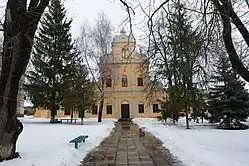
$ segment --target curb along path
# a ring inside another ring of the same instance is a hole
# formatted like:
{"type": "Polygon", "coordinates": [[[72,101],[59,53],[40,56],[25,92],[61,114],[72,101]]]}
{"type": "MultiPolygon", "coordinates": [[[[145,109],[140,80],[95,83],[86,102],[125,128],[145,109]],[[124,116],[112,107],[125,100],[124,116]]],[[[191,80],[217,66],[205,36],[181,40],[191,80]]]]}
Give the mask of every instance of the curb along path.
{"type": "Polygon", "coordinates": [[[116,123],[116,126],[111,133],[107,138],[103,140],[101,144],[90,152],[87,155],[82,162],[81,166],[182,166],[181,162],[177,161],[170,153],[167,149],[162,146],[162,143],[151,134],[147,132],[142,131],[139,126],[131,122],[127,121],[120,121],[116,123]]]}

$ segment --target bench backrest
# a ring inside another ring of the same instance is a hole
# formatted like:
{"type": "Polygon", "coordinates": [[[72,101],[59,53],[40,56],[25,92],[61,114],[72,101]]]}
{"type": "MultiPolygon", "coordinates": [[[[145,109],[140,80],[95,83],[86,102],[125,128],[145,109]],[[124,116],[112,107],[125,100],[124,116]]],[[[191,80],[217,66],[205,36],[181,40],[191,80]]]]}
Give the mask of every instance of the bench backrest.
{"type": "Polygon", "coordinates": [[[81,135],[79,136],[74,139],[70,141],[70,143],[73,142],[81,142],[87,138],[88,138],[87,134],[86,136],[81,135]]]}

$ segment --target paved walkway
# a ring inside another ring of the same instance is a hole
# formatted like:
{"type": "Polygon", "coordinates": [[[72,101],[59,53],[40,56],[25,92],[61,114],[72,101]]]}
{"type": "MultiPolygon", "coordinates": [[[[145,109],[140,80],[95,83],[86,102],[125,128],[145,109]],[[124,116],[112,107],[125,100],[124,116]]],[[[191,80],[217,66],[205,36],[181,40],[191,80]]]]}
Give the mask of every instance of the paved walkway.
{"type": "Polygon", "coordinates": [[[143,131],[135,124],[131,122],[125,121],[121,121],[116,123],[116,127],[114,129],[111,133],[110,136],[105,139],[100,145],[87,155],[83,161],[81,166],[181,166],[180,162],[173,158],[169,151],[162,146],[161,142],[157,139],[151,134],[143,131]]]}

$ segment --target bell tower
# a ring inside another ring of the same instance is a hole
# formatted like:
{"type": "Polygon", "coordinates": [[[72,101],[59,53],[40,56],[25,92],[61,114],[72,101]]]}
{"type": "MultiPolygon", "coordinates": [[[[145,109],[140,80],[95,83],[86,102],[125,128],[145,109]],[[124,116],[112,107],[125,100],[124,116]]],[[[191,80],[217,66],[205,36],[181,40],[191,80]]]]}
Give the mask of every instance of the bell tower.
{"type": "Polygon", "coordinates": [[[116,35],[113,40],[112,45],[113,56],[118,59],[120,59],[127,58],[135,49],[135,40],[133,36],[129,35],[127,35],[125,30],[122,28],[119,34],[120,35],[116,35]]]}

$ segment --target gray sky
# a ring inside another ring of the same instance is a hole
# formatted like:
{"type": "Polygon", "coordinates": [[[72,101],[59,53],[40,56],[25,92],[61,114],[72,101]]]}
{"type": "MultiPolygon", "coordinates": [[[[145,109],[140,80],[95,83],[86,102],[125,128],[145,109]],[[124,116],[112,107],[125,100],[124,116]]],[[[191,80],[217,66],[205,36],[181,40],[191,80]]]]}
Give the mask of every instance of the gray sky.
{"type": "MultiPolygon", "coordinates": [[[[119,0],[65,0],[65,6],[68,11],[67,13],[69,17],[73,18],[73,21],[71,31],[74,38],[78,37],[80,34],[80,29],[83,22],[87,20],[93,25],[95,21],[99,12],[103,12],[107,14],[111,21],[114,28],[113,35],[117,33],[124,27],[127,32],[129,31],[129,26],[127,21],[125,26],[125,24],[121,24],[128,16],[124,6],[119,0]]],[[[147,26],[147,20],[144,20],[145,14],[143,13],[138,5],[140,2],[144,9],[148,14],[148,8],[145,7],[148,5],[149,0],[128,0],[130,6],[134,9],[136,13],[135,16],[132,16],[133,35],[135,36],[138,44],[140,39],[143,43],[145,41],[143,38],[145,35],[144,31],[147,26]]],[[[0,16],[3,16],[6,3],[6,0],[0,0],[0,16]]],[[[159,5],[163,0],[155,0],[155,4],[159,5]]]]}
{"type": "MultiPolygon", "coordinates": [[[[123,26],[128,32],[128,26],[123,24],[120,28],[118,28],[125,19],[127,17],[127,13],[119,0],[66,0],[68,1],[64,4],[68,10],[68,15],[73,18],[72,30],[72,34],[75,38],[76,37],[81,34],[80,33],[80,28],[82,24],[85,20],[88,20],[93,25],[95,21],[98,13],[104,11],[111,20],[112,24],[115,28],[114,33],[118,33],[123,26]]],[[[133,18],[134,24],[135,22],[134,27],[138,21],[142,19],[143,19],[141,13],[136,13],[135,17],[133,18]]],[[[137,37],[144,34],[137,28],[135,26],[133,30],[135,37],[137,37]]]]}

